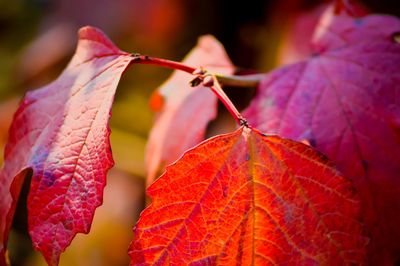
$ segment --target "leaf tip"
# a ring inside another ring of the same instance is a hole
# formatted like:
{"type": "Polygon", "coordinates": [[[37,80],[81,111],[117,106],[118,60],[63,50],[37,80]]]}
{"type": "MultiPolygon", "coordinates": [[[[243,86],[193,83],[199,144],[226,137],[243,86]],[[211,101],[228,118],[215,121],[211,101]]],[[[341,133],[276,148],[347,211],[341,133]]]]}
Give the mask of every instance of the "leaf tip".
{"type": "Polygon", "coordinates": [[[84,26],[79,29],[78,33],[78,37],[79,41],[81,41],[85,40],[101,44],[112,50],[112,52],[118,53],[122,53],[107,36],[104,32],[99,29],[95,27],[89,26],[84,26]]]}
{"type": "Polygon", "coordinates": [[[59,265],[60,254],[58,252],[57,254],[53,254],[47,255],[43,254],[45,258],[45,259],[49,266],[55,266],[59,265]]]}
{"type": "Polygon", "coordinates": [[[198,38],[198,44],[200,44],[200,46],[204,45],[208,45],[210,43],[216,43],[220,44],[220,43],[216,38],[216,37],[210,34],[205,34],[207,35],[203,35],[198,38]]]}
{"type": "Polygon", "coordinates": [[[101,30],[95,27],[89,26],[83,26],[85,27],[81,27],[78,32],[79,39],[89,39],[89,40],[98,38],[99,37],[104,37],[105,35],[101,30]]]}

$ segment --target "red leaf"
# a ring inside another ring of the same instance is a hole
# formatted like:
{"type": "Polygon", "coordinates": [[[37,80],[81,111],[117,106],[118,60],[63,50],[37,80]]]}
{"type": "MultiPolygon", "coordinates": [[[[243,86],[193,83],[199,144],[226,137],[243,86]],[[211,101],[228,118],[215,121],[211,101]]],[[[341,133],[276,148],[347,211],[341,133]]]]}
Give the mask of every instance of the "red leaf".
{"type": "MultiPolygon", "coordinates": [[[[146,152],[146,162],[148,174],[148,185],[156,178],[160,168],[164,165],[171,163],[180,157],[184,151],[194,146],[204,139],[205,132],[207,124],[216,117],[217,107],[217,98],[209,89],[203,86],[199,86],[194,88],[190,87],[189,82],[194,77],[189,74],[179,71],[175,71],[169,79],[156,91],[151,103],[154,109],[160,109],[160,103],[164,103],[162,110],[157,119],[151,131],[146,152]],[[160,100],[160,95],[164,97],[164,101],[160,100]]],[[[188,65],[198,66],[202,66],[210,71],[223,74],[232,74],[233,67],[222,45],[213,37],[209,35],[200,38],[198,44],[189,54],[183,62],[188,65]]]]}
{"type": "MultiPolygon", "coordinates": [[[[328,3],[323,3],[310,10],[301,10],[296,14],[293,15],[290,21],[281,43],[278,55],[278,65],[284,65],[294,63],[306,59],[314,52],[311,41],[313,35],[320,20],[321,16],[325,13],[327,9],[332,8],[332,5],[328,3]]],[[[357,2],[351,4],[348,8],[354,12],[358,16],[362,16],[367,15],[368,12],[366,8],[357,2]]],[[[340,12],[346,12],[345,6],[341,6],[344,10],[340,12]]],[[[337,1],[335,2],[339,3],[342,1],[337,1]]]]}
{"type": "Polygon", "coordinates": [[[327,160],[308,146],[274,136],[264,136],[256,130],[242,127],[233,133],[215,137],[206,141],[184,154],[182,158],[167,168],[166,172],[147,189],[154,202],[143,212],[134,230],[135,238],[130,247],[131,265],[265,265],[269,264],[306,265],[328,265],[361,264],[364,256],[365,239],[361,234],[361,227],[359,221],[359,202],[349,182],[327,164],[327,160]]]}
{"type": "Polygon", "coordinates": [[[86,27],[79,30],[79,43],[73,59],[58,79],[49,85],[37,90],[28,92],[15,115],[5,153],[5,162],[0,174],[1,190],[0,212],[1,250],[4,253],[16,203],[24,175],[18,174],[29,168],[33,170],[30,192],[28,198],[29,230],[35,249],[40,250],[50,265],[57,265],[60,255],[78,232],[88,233],[95,209],[101,204],[106,173],[113,164],[110,150],[108,121],[115,91],[121,75],[131,61],[130,55],[119,50],[98,29],[86,27]]]}
{"type": "Polygon", "coordinates": [[[360,194],[363,203],[364,217],[372,238],[369,252],[371,263],[380,265],[391,264],[400,253],[400,216],[398,212],[400,208],[400,122],[400,44],[393,39],[393,34],[400,31],[400,21],[394,17],[373,15],[360,19],[354,19],[343,15],[337,16],[327,13],[321,19],[314,43],[314,51],[318,54],[303,62],[273,71],[260,84],[258,94],[245,113],[250,123],[265,132],[297,140],[307,139],[311,144],[334,161],[347,177],[351,177],[360,194]]]}

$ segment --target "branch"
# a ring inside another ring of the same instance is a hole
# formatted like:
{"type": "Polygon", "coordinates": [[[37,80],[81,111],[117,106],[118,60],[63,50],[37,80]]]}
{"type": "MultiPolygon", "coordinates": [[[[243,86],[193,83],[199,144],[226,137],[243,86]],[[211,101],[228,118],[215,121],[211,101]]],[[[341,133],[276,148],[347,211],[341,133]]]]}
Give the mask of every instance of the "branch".
{"type": "MultiPolygon", "coordinates": [[[[182,63],[160,58],[152,57],[145,55],[136,54],[132,54],[133,59],[132,63],[154,65],[168,68],[176,70],[180,70],[190,74],[196,75],[209,73],[217,78],[219,83],[226,86],[241,87],[257,87],[260,81],[264,76],[261,74],[242,76],[227,75],[210,73],[202,68],[195,68],[182,63]]],[[[195,82],[193,85],[196,86],[195,82]]]]}

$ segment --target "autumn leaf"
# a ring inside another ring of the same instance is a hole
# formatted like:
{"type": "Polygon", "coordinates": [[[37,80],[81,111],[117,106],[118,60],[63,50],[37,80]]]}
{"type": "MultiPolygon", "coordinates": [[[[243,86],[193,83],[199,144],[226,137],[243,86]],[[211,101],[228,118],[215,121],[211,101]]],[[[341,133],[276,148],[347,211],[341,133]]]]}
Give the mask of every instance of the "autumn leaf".
{"type": "Polygon", "coordinates": [[[314,37],[313,48],[314,55],[305,61],[276,70],[267,75],[260,85],[258,93],[244,114],[252,125],[269,134],[276,134],[299,141],[306,140],[313,146],[333,160],[344,174],[352,179],[361,197],[364,219],[371,236],[371,242],[368,253],[371,264],[392,265],[394,261],[400,259],[400,216],[398,212],[400,208],[400,121],[400,45],[394,38],[400,31],[400,20],[390,16],[373,15],[355,19],[343,14],[336,16],[329,9],[321,18],[314,37]]]}
{"type": "Polygon", "coordinates": [[[134,230],[135,238],[130,247],[131,265],[330,265],[359,264],[363,261],[365,240],[361,233],[361,226],[359,222],[359,202],[350,183],[328,164],[325,158],[306,145],[274,136],[267,136],[254,129],[242,127],[235,132],[215,137],[204,142],[184,154],[182,158],[167,168],[166,172],[148,188],[148,193],[154,201],[142,214],[134,230]]]}
{"type": "MultiPolygon", "coordinates": [[[[286,30],[283,34],[283,39],[280,44],[277,59],[278,65],[285,65],[298,62],[306,59],[314,52],[313,49],[311,40],[313,35],[322,15],[327,9],[331,8],[331,3],[322,3],[309,10],[299,10],[290,18],[288,18],[288,26],[286,26],[286,30]]],[[[369,13],[367,9],[358,2],[352,1],[351,7],[347,7],[351,10],[347,10],[343,3],[338,8],[344,9],[340,12],[355,13],[359,17],[367,15],[369,13]]],[[[338,4],[343,1],[336,1],[338,4]]]]}
{"type": "MultiPolygon", "coordinates": [[[[183,152],[197,144],[204,139],[205,131],[208,123],[216,117],[217,109],[217,99],[209,89],[203,86],[193,88],[189,85],[189,81],[194,78],[189,74],[181,71],[175,71],[172,75],[153,95],[153,105],[161,109],[154,125],[150,133],[146,151],[146,166],[148,174],[147,183],[150,184],[157,176],[159,169],[179,158],[183,152]]],[[[187,56],[183,61],[184,64],[205,68],[209,71],[224,74],[232,74],[233,67],[222,45],[213,36],[207,35],[200,38],[197,45],[187,56]]]]}
{"type": "Polygon", "coordinates": [[[121,51],[101,32],[94,28],[86,27],[79,30],[79,43],[74,57],[59,78],[52,83],[38,90],[28,92],[15,114],[5,152],[5,161],[0,173],[1,193],[0,207],[1,251],[3,255],[1,259],[4,265],[4,253],[18,195],[27,169],[34,170],[28,200],[29,230],[35,249],[41,251],[49,264],[54,265],[58,264],[59,257],[77,233],[88,233],[95,209],[102,203],[103,190],[107,171],[113,164],[110,147],[108,122],[115,91],[121,75],[131,61],[130,54],[121,51]]]}

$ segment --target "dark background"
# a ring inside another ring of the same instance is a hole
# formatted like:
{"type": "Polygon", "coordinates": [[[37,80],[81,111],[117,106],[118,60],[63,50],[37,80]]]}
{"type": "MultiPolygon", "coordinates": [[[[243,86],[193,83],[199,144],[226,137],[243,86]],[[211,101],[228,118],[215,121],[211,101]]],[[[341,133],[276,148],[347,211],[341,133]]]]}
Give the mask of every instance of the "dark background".
{"type": "MultiPolygon", "coordinates": [[[[198,37],[203,34],[213,34],[220,40],[238,69],[265,72],[281,64],[291,62],[288,58],[281,59],[290,53],[284,47],[297,16],[309,11],[325,1],[279,0],[273,1],[251,0],[243,1],[221,0],[154,0],[150,1],[132,0],[0,0],[0,148],[2,149],[7,137],[7,132],[12,116],[22,95],[28,90],[40,87],[56,78],[71,58],[76,44],[76,32],[81,26],[90,25],[101,28],[121,49],[180,61],[196,43],[198,37]]],[[[170,74],[169,70],[146,66],[135,66],[128,70],[120,84],[113,109],[113,116],[111,121],[113,153],[116,165],[109,175],[103,206],[97,210],[90,236],[78,235],[71,246],[61,259],[61,265],[128,265],[126,251],[132,236],[131,230],[145,204],[144,187],[145,172],[143,159],[146,139],[153,120],[153,115],[147,104],[150,95],[170,74]]],[[[27,181],[18,208],[9,244],[13,265],[45,265],[39,254],[33,252],[27,232],[25,201],[29,185],[27,181]]],[[[400,16],[400,0],[369,0],[359,2],[372,12],[384,13],[400,16]]],[[[241,89],[227,88],[228,93],[240,109],[245,107],[255,91],[250,88],[245,92],[241,89]]],[[[290,43],[295,48],[298,43],[290,43]]]]}

